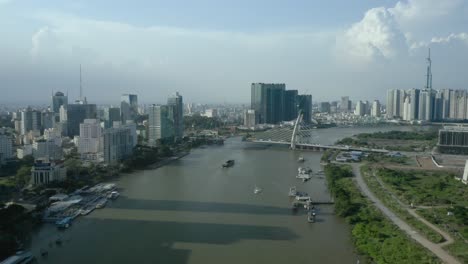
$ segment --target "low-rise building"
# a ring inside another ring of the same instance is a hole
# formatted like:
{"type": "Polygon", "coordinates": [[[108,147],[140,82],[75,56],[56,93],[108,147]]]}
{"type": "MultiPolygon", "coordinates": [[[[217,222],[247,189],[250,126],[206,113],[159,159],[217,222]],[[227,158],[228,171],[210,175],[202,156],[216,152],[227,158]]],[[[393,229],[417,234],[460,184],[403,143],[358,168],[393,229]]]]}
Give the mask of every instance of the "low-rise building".
{"type": "Polygon", "coordinates": [[[66,179],[66,169],[63,164],[52,162],[47,159],[37,159],[34,164],[31,170],[31,185],[37,185],[48,184],[55,181],[62,181],[66,179]]]}
{"type": "Polygon", "coordinates": [[[468,154],[468,126],[445,126],[444,128],[439,130],[438,144],[438,148],[441,153],[454,154],[468,154]]]}

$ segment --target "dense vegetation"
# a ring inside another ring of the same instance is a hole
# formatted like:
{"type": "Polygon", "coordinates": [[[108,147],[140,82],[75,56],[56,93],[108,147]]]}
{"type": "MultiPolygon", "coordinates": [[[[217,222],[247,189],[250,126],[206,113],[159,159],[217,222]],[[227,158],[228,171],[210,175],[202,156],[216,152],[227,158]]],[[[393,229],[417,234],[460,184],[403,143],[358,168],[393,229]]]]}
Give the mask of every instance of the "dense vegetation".
{"type": "Polygon", "coordinates": [[[382,168],[376,171],[378,175],[383,180],[394,193],[398,195],[400,199],[407,204],[413,203],[416,205],[446,205],[457,204],[465,206],[468,206],[468,190],[466,186],[455,180],[453,174],[445,172],[406,171],[382,168]]]}
{"type": "Polygon", "coordinates": [[[382,202],[402,219],[407,223],[417,230],[427,238],[433,242],[436,243],[444,242],[445,240],[443,236],[417,219],[406,210],[407,206],[402,205],[393,195],[384,188],[373,174],[373,169],[366,166],[363,166],[361,170],[364,179],[366,183],[372,191],[382,202]]]}
{"type": "Polygon", "coordinates": [[[325,166],[325,172],[330,190],[335,198],[335,210],[337,214],[343,217],[353,226],[352,230],[352,234],[356,247],[360,254],[364,254],[370,257],[376,263],[439,263],[439,260],[428,252],[423,248],[412,241],[387,219],[363,197],[351,179],[352,173],[350,168],[331,164],[325,166]]]}
{"type": "Polygon", "coordinates": [[[30,233],[33,227],[39,222],[39,218],[33,217],[31,213],[25,213],[25,208],[19,205],[14,204],[5,208],[1,204],[0,206],[0,260],[1,260],[13,254],[20,245],[18,241],[24,241],[30,233]]]}
{"type": "Polygon", "coordinates": [[[364,133],[362,133],[357,135],[358,140],[359,139],[370,139],[368,138],[377,139],[384,139],[407,140],[433,140],[437,138],[438,136],[438,132],[436,131],[389,131],[387,132],[364,133]]]}
{"type": "Polygon", "coordinates": [[[184,125],[186,129],[193,129],[197,130],[210,129],[215,129],[220,128],[223,124],[221,120],[217,118],[212,118],[204,116],[198,115],[195,115],[191,116],[185,116],[184,119],[184,125]]]}

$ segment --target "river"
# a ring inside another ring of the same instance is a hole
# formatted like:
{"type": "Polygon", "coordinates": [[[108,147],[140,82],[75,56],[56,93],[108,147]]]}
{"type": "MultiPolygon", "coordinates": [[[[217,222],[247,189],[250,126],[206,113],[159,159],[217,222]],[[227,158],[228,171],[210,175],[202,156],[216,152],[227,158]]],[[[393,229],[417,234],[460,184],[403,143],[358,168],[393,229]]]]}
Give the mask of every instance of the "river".
{"type": "MultiPolygon", "coordinates": [[[[121,196],[116,200],[109,202],[105,209],[97,209],[87,216],[77,218],[69,229],[60,232],[52,224],[46,224],[32,236],[30,247],[35,255],[39,256],[40,249],[46,249],[50,254],[45,258],[38,257],[39,263],[170,263],[179,264],[236,263],[356,263],[359,257],[355,254],[350,235],[350,228],[343,219],[335,215],[331,205],[318,206],[316,223],[307,223],[305,210],[292,214],[288,192],[290,186],[297,186],[297,190],[308,192],[314,200],[328,201],[330,197],[324,179],[316,178],[304,183],[295,178],[298,166],[309,166],[315,171],[320,170],[320,152],[293,151],[280,147],[270,147],[243,142],[237,137],[226,140],[225,146],[211,146],[195,149],[186,157],[158,169],[140,171],[120,177],[116,182],[121,190],[121,196]],[[235,166],[223,170],[220,164],[229,159],[235,159],[235,166]],[[298,165],[297,158],[302,155],[305,159],[305,165],[298,165]],[[252,192],[257,185],[264,191],[256,195],[252,192]],[[63,242],[59,247],[53,242],[60,236],[63,242]]],[[[410,130],[410,127],[395,126],[364,128],[333,128],[316,130],[313,134],[316,143],[330,144],[341,138],[364,132],[395,130],[410,130]]]]}

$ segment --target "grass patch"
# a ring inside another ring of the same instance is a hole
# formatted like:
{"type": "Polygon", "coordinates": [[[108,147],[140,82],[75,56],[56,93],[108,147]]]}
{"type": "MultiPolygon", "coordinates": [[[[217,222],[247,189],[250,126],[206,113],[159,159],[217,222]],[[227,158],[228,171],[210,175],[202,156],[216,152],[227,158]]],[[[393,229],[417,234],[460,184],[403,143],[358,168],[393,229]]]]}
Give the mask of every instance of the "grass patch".
{"type": "Polygon", "coordinates": [[[440,234],[429,227],[417,219],[406,210],[403,206],[396,201],[394,197],[383,188],[374,176],[372,176],[372,170],[368,167],[362,167],[362,173],[364,180],[369,187],[376,196],[389,208],[403,220],[432,242],[436,243],[440,243],[445,241],[444,237],[440,234]]]}
{"type": "Polygon", "coordinates": [[[396,226],[392,223],[376,208],[363,196],[351,178],[352,174],[351,169],[347,166],[339,166],[334,164],[330,164],[325,167],[325,171],[329,188],[335,199],[335,210],[337,214],[345,218],[347,222],[352,225],[352,236],[358,252],[370,257],[374,263],[440,263],[439,259],[430,252],[412,240],[396,226]]]}

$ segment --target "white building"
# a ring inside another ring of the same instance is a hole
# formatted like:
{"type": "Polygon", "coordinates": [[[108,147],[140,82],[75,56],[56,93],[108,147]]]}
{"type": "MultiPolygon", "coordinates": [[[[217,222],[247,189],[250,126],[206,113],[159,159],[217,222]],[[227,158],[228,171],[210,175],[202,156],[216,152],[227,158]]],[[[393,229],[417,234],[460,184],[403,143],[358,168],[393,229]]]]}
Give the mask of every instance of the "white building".
{"type": "Polygon", "coordinates": [[[371,116],[376,117],[380,117],[381,112],[380,107],[381,109],[380,102],[378,100],[374,100],[372,104],[371,112],[371,116]]]}
{"type": "Polygon", "coordinates": [[[80,125],[80,136],[75,138],[76,146],[77,144],[78,153],[80,153],[82,159],[86,159],[85,157],[90,154],[94,154],[102,152],[102,128],[99,120],[95,119],[85,119],[80,125]]]}
{"type": "Polygon", "coordinates": [[[468,184],[468,160],[467,160],[465,165],[464,172],[462,179],[462,182],[466,184],[468,184]]]}
{"type": "Polygon", "coordinates": [[[355,111],[354,114],[358,116],[364,116],[366,112],[365,105],[360,99],[359,102],[358,100],[355,107],[355,111]]]}
{"type": "Polygon", "coordinates": [[[32,153],[35,159],[44,159],[44,158],[52,160],[58,160],[63,158],[62,148],[58,146],[57,146],[53,140],[46,140],[43,139],[35,141],[32,145],[32,153]]]}
{"type": "Polygon", "coordinates": [[[66,179],[66,169],[63,165],[48,161],[47,159],[37,159],[35,163],[31,170],[31,184],[36,185],[48,184],[54,181],[62,181],[66,179]]]}
{"type": "Polygon", "coordinates": [[[250,128],[255,127],[257,123],[256,114],[255,110],[251,109],[247,110],[245,110],[244,115],[244,126],[250,128]]]}
{"type": "Polygon", "coordinates": [[[217,109],[206,109],[205,112],[204,116],[211,118],[219,116],[218,115],[217,109]]]}
{"type": "Polygon", "coordinates": [[[55,144],[60,147],[62,146],[62,142],[63,142],[62,138],[61,133],[58,129],[52,128],[50,129],[45,129],[44,132],[44,139],[54,141],[55,144]]]}
{"type": "Polygon", "coordinates": [[[25,145],[17,149],[17,157],[18,159],[22,159],[26,156],[28,155],[32,155],[33,153],[33,151],[32,144],[27,144],[29,145],[25,145]]]}

